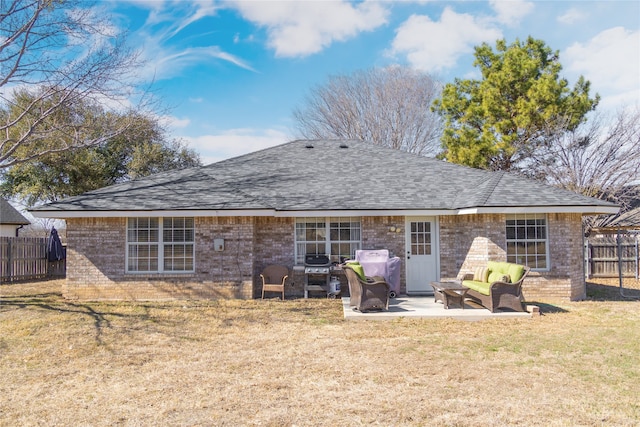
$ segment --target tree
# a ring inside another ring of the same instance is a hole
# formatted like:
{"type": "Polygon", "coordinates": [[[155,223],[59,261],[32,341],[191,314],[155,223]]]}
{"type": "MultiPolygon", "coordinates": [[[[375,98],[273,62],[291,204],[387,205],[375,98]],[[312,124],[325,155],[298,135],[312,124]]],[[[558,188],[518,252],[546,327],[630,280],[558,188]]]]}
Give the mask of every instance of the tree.
{"type": "Polygon", "coordinates": [[[581,76],[572,90],[566,80],[560,77],[561,66],[558,51],[553,51],[542,41],[530,37],[523,43],[517,40],[509,46],[504,39],[497,41],[495,51],[486,43],[476,47],[474,65],[480,68],[482,80],[455,79],[454,83],[445,85],[441,98],[435,101],[432,109],[445,119],[442,141],[445,158],[451,162],[493,170],[518,170],[518,166],[529,157],[532,151],[548,142],[555,132],[571,131],[584,122],[586,114],[596,108],[600,97],[589,98],[590,83],[581,76]]]}
{"type": "Polygon", "coordinates": [[[293,114],[301,137],[313,139],[334,139],[339,138],[356,139],[392,148],[419,154],[435,154],[438,149],[438,139],[441,133],[440,118],[428,108],[439,93],[439,84],[429,75],[407,68],[395,66],[384,68],[375,68],[344,75],[331,76],[326,83],[312,89],[303,106],[295,109],[293,114]]]}
{"type": "Polygon", "coordinates": [[[115,32],[107,17],[99,13],[82,0],[1,0],[0,6],[0,123],[0,169],[35,159],[44,155],[99,144],[124,131],[131,124],[126,119],[132,115],[124,114],[103,115],[102,132],[95,134],[96,124],[83,121],[81,116],[70,122],[55,120],[58,110],[72,110],[74,105],[99,104],[112,106],[110,111],[119,112],[125,110],[134,91],[131,78],[139,65],[137,54],[126,48],[124,35],[115,32]],[[51,141],[54,133],[67,135],[63,143],[50,147],[41,141],[51,141]]]}
{"type": "MultiPolygon", "coordinates": [[[[529,162],[529,176],[555,186],[577,192],[584,195],[619,204],[623,213],[638,199],[638,180],[640,173],[640,110],[622,110],[613,120],[599,114],[570,132],[557,132],[550,143],[539,147],[533,154],[529,162]]],[[[592,226],[604,226],[616,216],[587,217],[585,224],[587,233],[592,226]]]]}
{"type": "Polygon", "coordinates": [[[125,131],[98,145],[51,153],[27,162],[21,162],[3,170],[1,176],[0,193],[5,197],[18,197],[29,207],[39,202],[48,202],[79,194],[113,184],[168,170],[184,168],[201,165],[198,155],[178,141],[167,139],[165,132],[158,122],[147,117],[128,117],[131,124],[125,131]]]}

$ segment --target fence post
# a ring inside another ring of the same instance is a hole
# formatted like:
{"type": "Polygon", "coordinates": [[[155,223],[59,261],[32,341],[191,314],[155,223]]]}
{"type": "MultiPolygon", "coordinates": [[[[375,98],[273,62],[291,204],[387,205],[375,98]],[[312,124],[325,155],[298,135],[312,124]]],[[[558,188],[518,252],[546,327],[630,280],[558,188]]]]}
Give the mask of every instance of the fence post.
{"type": "Polygon", "coordinates": [[[589,278],[589,269],[588,262],[589,264],[588,257],[588,238],[583,238],[583,261],[584,275],[586,280],[590,279],[589,278]]]}
{"type": "Polygon", "coordinates": [[[638,237],[636,234],[636,280],[638,280],[638,237]]]}
{"type": "Polygon", "coordinates": [[[585,249],[584,247],[585,253],[585,268],[587,276],[587,278],[591,278],[593,275],[593,253],[592,246],[588,239],[586,239],[585,244],[585,249]]]}
{"type": "Polygon", "coordinates": [[[12,282],[13,274],[12,244],[12,240],[8,238],[8,267],[7,265],[8,273],[8,280],[12,282]]]}

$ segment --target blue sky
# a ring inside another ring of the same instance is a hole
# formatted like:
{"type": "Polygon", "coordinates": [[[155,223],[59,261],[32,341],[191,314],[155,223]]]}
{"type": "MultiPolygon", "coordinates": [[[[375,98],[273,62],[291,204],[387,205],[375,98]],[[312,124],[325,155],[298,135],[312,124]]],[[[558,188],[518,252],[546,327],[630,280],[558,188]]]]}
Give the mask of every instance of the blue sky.
{"type": "Polygon", "coordinates": [[[137,76],[144,81],[154,81],[153,87],[171,109],[166,119],[172,136],[182,139],[199,152],[205,164],[289,141],[294,138],[292,110],[301,104],[311,88],[324,82],[330,75],[350,73],[355,70],[399,64],[417,68],[430,73],[444,83],[460,78],[478,77],[473,63],[473,47],[483,42],[494,44],[496,39],[505,38],[510,42],[530,36],[544,40],[553,50],[559,50],[564,75],[572,86],[580,74],[592,82],[592,90],[602,96],[600,109],[615,110],[622,107],[640,105],[640,2],[634,1],[397,1],[393,2],[371,1],[356,2],[336,1],[196,1],[121,0],[102,2],[117,28],[127,31],[133,47],[140,49],[146,63],[137,76]]]}

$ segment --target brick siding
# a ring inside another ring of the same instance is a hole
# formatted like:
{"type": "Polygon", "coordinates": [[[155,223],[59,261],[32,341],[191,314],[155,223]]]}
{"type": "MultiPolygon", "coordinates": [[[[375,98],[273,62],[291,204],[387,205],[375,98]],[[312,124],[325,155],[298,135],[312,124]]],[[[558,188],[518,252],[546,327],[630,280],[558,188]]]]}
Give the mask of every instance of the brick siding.
{"type": "MultiPolygon", "coordinates": [[[[581,215],[577,214],[547,214],[549,241],[550,271],[532,271],[523,282],[523,295],[526,301],[558,300],[580,300],[586,297],[584,275],[581,215]]],[[[505,215],[471,215],[467,216],[441,216],[440,221],[441,278],[454,279],[466,273],[472,273],[476,267],[485,265],[488,260],[506,261],[506,246],[505,215]]]]}
{"type": "MultiPolygon", "coordinates": [[[[304,273],[298,269],[294,271],[295,219],[266,217],[197,217],[195,221],[195,272],[186,274],[127,274],[125,263],[126,239],[126,218],[76,218],[67,220],[68,244],[67,279],[63,290],[65,297],[73,299],[203,299],[260,297],[261,289],[260,273],[268,264],[282,264],[292,269],[285,295],[298,298],[303,295],[304,273]],[[214,251],[213,240],[223,238],[225,246],[223,251],[214,251]]],[[[491,260],[506,261],[505,215],[461,215],[439,217],[440,233],[440,276],[444,279],[453,279],[491,260]]],[[[582,240],[581,217],[577,214],[548,214],[549,244],[551,267],[549,271],[531,273],[524,283],[523,292],[527,301],[548,300],[577,300],[585,297],[582,257],[582,240]]],[[[362,217],[362,249],[389,249],[392,254],[401,258],[401,293],[405,293],[405,218],[400,216],[362,217]]],[[[344,275],[336,274],[341,280],[343,289],[348,289],[344,275]]]]}
{"type": "Polygon", "coordinates": [[[126,218],[88,218],[67,220],[68,258],[67,280],[63,290],[65,297],[70,299],[111,300],[130,299],[135,300],[253,298],[252,278],[254,227],[252,218],[221,217],[217,218],[195,218],[195,273],[149,274],[126,273],[125,259],[126,243],[126,218]],[[213,238],[223,238],[225,243],[224,251],[218,252],[213,250],[213,238]]]}

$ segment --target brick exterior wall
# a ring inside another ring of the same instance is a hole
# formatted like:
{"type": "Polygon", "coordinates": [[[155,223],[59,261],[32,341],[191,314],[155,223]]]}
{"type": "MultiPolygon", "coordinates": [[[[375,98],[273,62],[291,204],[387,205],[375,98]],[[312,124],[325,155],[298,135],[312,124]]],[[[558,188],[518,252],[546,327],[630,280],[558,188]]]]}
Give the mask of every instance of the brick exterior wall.
{"type": "MultiPolygon", "coordinates": [[[[523,294],[526,301],[559,300],[580,300],[586,297],[584,278],[583,253],[581,216],[577,214],[548,214],[547,218],[549,238],[550,271],[532,271],[523,282],[523,294]]],[[[467,216],[440,216],[441,278],[446,279],[454,279],[466,273],[472,273],[476,267],[485,265],[488,260],[506,261],[506,246],[505,215],[471,215],[467,216]]]]}
{"type": "MultiPolygon", "coordinates": [[[[303,283],[299,277],[294,277],[292,269],[295,262],[294,256],[295,236],[295,218],[287,218],[258,217],[255,220],[255,261],[253,271],[253,290],[254,294],[258,299],[261,295],[262,290],[260,274],[267,265],[274,264],[284,265],[290,268],[290,278],[286,281],[285,292],[286,296],[303,296],[303,283]]],[[[278,295],[273,293],[269,293],[264,297],[272,297],[278,295]]]]}
{"type": "Polygon", "coordinates": [[[400,294],[404,294],[406,290],[405,257],[406,259],[405,242],[405,218],[401,216],[385,216],[381,217],[363,217],[362,220],[362,249],[388,249],[391,255],[399,257],[401,261],[400,294]]]}
{"type": "Polygon", "coordinates": [[[126,273],[125,259],[126,243],[126,218],[87,218],[67,220],[67,278],[63,290],[64,297],[72,299],[111,300],[213,299],[220,298],[253,298],[252,274],[254,258],[253,246],[254,236],[254,226],[252,218],[239,218],[221,217],[217,218],[195,218],[195,273],[149,274],[126,273]],[[225,250],[221,252],[214,252],[213,247],[213,238],[224,238],[225,250]]]}
{"type": "MultiPolygon", "coordinates": [[[[261,293],[260,273],[268,264],[284,264],[292,270],[285,295],[298,298],[303,295],[304,274],[300,269],[294,269],[295,219],[266,217],[197,217],[195,221],[195,272],[186,274],[127,274],[125,263],[126,239],[126,218],[79,218],[67,220],[68,255],[67,279],[63,290],[65,297],[72,299],[130,299],[134,300],[171,299],[259,298],[261,293]],[[213,251],[213,240],[224,238],[224,251],[213,251]]],[[[453,279],[493,260],[506,261],[505,215],[461,215],[439,217],[440,237],[440,276],[444,279],[453,279]]],[[[547,272],[532,272],[525,281],[523,291],[527,301],[550,300],[579,300],[586,296],[583,276],[581,216],[577,214],[549,214],[548,218],[549,244],[551,267],[547,272]]],[[[388,249],[402,260],[401,293],[405,293],[405,218],[400,216],[362,217],[362,249],[388,249]]],[[[348,287],[344,274],[334,274],[340,278],[345,294],[348,287]]]]}

